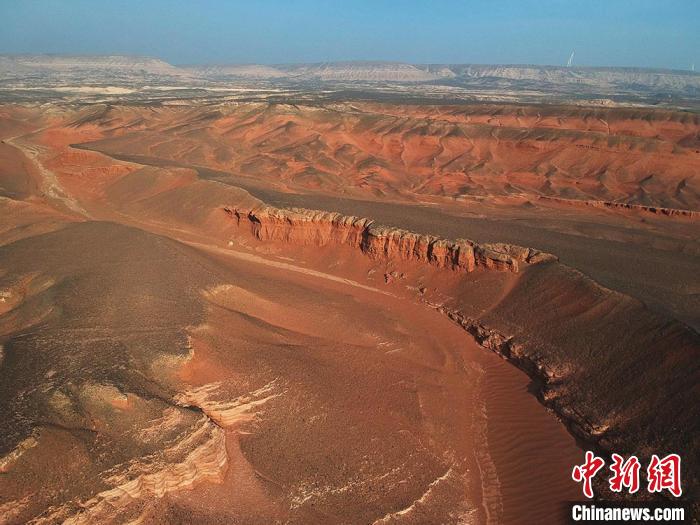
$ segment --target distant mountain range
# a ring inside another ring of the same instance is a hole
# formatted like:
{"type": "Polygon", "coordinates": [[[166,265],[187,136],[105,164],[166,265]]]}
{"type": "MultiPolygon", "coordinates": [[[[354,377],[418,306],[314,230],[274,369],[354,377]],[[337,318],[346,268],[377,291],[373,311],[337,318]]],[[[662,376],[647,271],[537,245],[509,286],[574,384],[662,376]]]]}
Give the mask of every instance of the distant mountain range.
{"type": "Polygon", "coordinates": [[[271,66],[252,65],[196,66],[182,68],[191,73],[213,79],[238,78],[284,78],[325,81],[406,82],[441,82],[446,80],[494,79],[556,83],[619,83],[636,84],[657,88],[683,89],[688,86],[700,87],[700,74],[688,71],[632,68],[572,68],[552,66],[516,65],[432,64],[412,64],[389,62],[328,62],[309,64],[286,64],[271,66]]]}
{"type": "Polygon", "coordinates": [[[60,55],[0,55],[0,75],[15,75],[51,73],[62,74],[73,74],[108,73],[117,75],[130,74],[143,74],[181,76],[186,72],[157,58],[130,56],[82,56],[60,55]]]}
{"type": "Polygon", "coordinates": [[[102,85],[106,83],[159,83],[216,84],[236,81],[299,84],[337,83],[346,84],[360,83],[364,85],[376,83],[417,84],[473,88],[487,87],[491,89],[518,90],[529,89],[608,94],[637,92],[700,98],[700,73],[688,71],[631,68],[592,68],[522,65],[426,64],[412,64],[392,62],[333,62],[306,64],[257,65],[256,64],[175,66],[156,58],[123,56],[12,55],[0,55],[0,83],[4,88],[11,84],[41,80],[51,85],[69,82],[78,82],[89,85],[102,85]]]}

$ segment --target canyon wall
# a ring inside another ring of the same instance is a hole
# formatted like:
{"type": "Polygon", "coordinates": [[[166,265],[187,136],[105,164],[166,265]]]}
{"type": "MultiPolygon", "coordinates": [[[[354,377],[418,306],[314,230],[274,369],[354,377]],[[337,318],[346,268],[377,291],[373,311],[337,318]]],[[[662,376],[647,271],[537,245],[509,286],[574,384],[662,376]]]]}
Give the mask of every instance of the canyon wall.
{"type": "Polygon", "coordinates": [[[419,234],[402,229],[379,226],[370,219],[327,212],[297,208],[285,209],[264,206],[256,209],[223,208],[225,212],[236,219],[237,223],[246,222],[251,226],[251,232],[257,239],[265,241],[274,240],[304,245],[325,246],[331,244],[341,244],[360,249],[365,254],[373,258],[395,257],[400,260],[424,262],[436,267],[459,271],[470,272],[479,267],[501,271],[518,272],[522,263],[531,264],[555,260],[555,256],[535,249],[501,243],[481,244],[466,239],[448,240],[436,236],[419,234]]]}

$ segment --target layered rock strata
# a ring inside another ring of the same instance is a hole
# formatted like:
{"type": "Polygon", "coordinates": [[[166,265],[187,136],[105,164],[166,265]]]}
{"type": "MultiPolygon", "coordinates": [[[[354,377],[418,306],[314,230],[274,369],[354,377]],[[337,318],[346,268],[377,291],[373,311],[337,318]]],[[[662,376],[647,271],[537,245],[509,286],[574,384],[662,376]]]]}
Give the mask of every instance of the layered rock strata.
{"type": "Polygon", "coordinates": [[[482,244],[466,239],[449,240],[431,235],[420,234],[401,229],[376,225],[371,219],[330,212],[297,208],[283,209],[268,206],[252,209],[224,208],[225,212],[235,219],[239,224],[248,222],[251,232],[257,239],[265,241],[282,241],[303,245],[324,246],[332,244],[340,244],[360,249],[363,253],[373,258],[397,257],[401,260],[423,262],[439,268],[468,272],[483,268],[500,271],[519,272],[522,263],[533,264],[555,260],[555,256],[535,249],[502,243],[482,244]]]}
{"type": "Polygon", "coordinates": [[[557,197],[547,196],[538,196],[539,199],[558,203],[573,206],[585,206],[604,209],[606,208],[610,209],[641,212],[670,217],[696,218],[700,218],[700,212],[692,210],[632,204],[628,203],[597,200],[566,199],[557,197]]]}

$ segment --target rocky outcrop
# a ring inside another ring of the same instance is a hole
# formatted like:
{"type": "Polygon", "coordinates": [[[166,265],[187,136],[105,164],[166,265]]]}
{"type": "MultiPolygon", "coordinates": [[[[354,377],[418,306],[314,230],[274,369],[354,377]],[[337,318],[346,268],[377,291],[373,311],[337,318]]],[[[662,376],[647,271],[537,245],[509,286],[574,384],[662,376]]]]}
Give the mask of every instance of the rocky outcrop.
{"type": "Polygon", "coordinates": [[[220,388],[220,383],[211,383],[190,389],[176,396],[176,401],[183,406],[197,406],[212,421],[221,428],[229,428],[241,422],[250,420],[254,418],[254,410],[282,394],[279,393],[271,393],[275,385],[274,381],[257,390],[231,400],[216,401],[212,399],[220,388]]]}
{"type": "Polygon", "coordinates": [[[54,509],[47,516],[38,518],[35,523],[53,523],[60,522],[72,525],[121,522],[124,518],[130,516],[132,506],[138,507],[138,501],[147,501],[162,497],[171,492],[191,489],[195,484],[208,481],[218,483],[222,481],[228,467],[228,458],[226,450],[225,431],[203,414],[196,429],[170,448],[164,450],[158,459],[152,459],[152,464],[141,463],[135,460],[130,463],[126,472],[113,475],[105,480],[110,488],[100,492],[87,501],[80,503],[70,503],[54,509]],[[172,456],[179,457],[176,461],[168,461],[172,456]],[[190,450],[185,455],[182,450],[190,450]]]}
{"type": "Polygon", "coordinates": [[[262,241],[280,241],[303,245],[323,246],[337,244],[358,248],[366,255],[377,259],[393,257],[401,260],[423,262],[439,268],[444,268],[456,271],[470,272],[480,268],[502,271],[518,272],[522,264],[534,264],[547,261],[556,260],[555,256],[530,248],[501,243],[481,244],[466,239],[450,240],[431,235],[420,234],[401,229],[376,225],[371,219],[330,212],[297,208],[283,209],[265,206],[253,209],[224,208],[225,212],[240,224],[249,223],[253,236],[262,241]]]}

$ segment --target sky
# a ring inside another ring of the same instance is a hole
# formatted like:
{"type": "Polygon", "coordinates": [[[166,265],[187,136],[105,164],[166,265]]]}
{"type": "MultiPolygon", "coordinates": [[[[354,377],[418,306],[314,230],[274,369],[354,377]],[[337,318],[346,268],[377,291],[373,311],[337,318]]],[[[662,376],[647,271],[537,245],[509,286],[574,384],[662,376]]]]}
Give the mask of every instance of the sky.
{"type": "Polygon", "coordinates": [[[625,66],[688,69],[695,62],[700,70],[700,0],[403,0],[314,1],[310,0],[109,0],[0,0],[0,53],[125,54],[155,56],[174,64],[278,63],[350,60],[380,60],[419,63],[487,63],[564,65],[574,50],[574,66],[625,66]]]}

